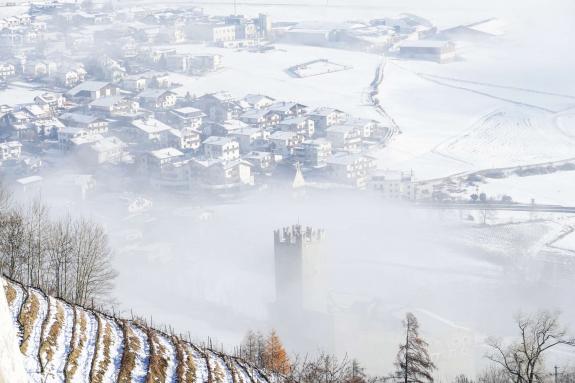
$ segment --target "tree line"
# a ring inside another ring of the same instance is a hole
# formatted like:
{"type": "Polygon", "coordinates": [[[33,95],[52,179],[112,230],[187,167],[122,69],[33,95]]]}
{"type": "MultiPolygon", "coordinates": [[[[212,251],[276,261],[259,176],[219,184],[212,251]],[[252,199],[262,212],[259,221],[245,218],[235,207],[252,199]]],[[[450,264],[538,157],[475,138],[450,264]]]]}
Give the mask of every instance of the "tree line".
{"type": "Polygon", "coordinates": [[[106,234],[102,226],[91,220],[82,217],[76,218],[69,215],[53,219],[48,208],[38,199],[24,204],[16,203],[5,187],[0,184],[0,271],[3,275],[27,285],[41,289],[47,293],[64,299],[69,302],[86,306],[92,306],[107,300],[116,274],[111,265],[111,252],[106,234]]]}
{"type": "MultiPolygon", "coordinates": [[[[381,382],[402,383],[434,383],[434,373],[437,368],[428,352],[429,345],[419,333],[419,323],[414,313],[407,313],[403,322],[404,332],[404,340],[399,346],[395,364],[395,371],[387,376],[368,376],[358,360],[346,358],[341,359],[323,352],[312,358],[302,358],[297,355],[290,359],[276,332],[272,331],[267,337],[258,332],[249,331],[235,354],[260,368],[282,375],[288,383],[370,383],[381,382]]],[[[515,340],[505,342],[497,338],[488,338],[486,343],[490,351],[484,356],[492,363],[474,379],[468,377],[462,374],[456,377],[452,383],[541,383],[545,382],[564,383],[575,383],[575,367],[556,368],[551,374],[545,367],[545,355],[557,346],[575,347],[575,336],[570,336],[565,326],[561,325],[558,312],[541,311],[531,314],[520,314],[515,317],[515,323],[519,333],[515,340]]]]}

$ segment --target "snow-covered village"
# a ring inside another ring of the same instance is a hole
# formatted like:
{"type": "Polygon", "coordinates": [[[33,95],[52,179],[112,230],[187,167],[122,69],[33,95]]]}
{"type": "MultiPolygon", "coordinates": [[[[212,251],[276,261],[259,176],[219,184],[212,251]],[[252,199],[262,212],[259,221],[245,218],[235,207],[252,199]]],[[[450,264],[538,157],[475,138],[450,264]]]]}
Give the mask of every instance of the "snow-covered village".
{"type": "Polygon", "coordinates": [[[17,0],[0,2],[0,382],[346,383],[575,383],[575,89],[573,41],[575,5],[571,0],[526,1],[382,0],[17,0]]]}

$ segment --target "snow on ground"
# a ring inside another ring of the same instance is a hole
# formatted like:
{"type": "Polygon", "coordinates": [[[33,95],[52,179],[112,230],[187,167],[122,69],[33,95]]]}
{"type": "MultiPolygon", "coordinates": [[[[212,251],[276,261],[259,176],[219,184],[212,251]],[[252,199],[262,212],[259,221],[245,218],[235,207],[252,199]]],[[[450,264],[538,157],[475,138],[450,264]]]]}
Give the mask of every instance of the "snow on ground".
{"type": "Polygon", "coordinates": [[[132,382],[144,382],[146,378],[149,362],[150,349],[147,335],[140,327],[132,323],[127,323],[128,327],[129,325],[134,334],[139,340],[139,350],[135,353],[136,357],[135,366],[131,373],[132,382]]]}
{"type": "Polygon", "coordinates": [[[37,315],[33,324],[25,354],[25,367],[26,371],[40,372],[40,366],[38,358],[38,351],[41,339],[42,324],[48,312],[48,303],[45,296],[40,291],[33,289],[29,289],[29,301],[33,295],[36,300],[38,300],[39,306],[37,315]]]}
{"type": "MultiPolygon", "coordinates": [[[[12,319],[16,329],[19,329],[18,315],[20,311],[22,304],[24,303],[25,297],[24,289],[20,285],[12,282],[9,286],[15,291],[16,295],[9,306],[10,311],[12,316],[12,319]]],[[[7,282],[3,279],[2,279],[6,290],[7,282]]],[[[20,337],[22,332],[18,330],[16,334],[20,337]]]]}
{"type": "Polygon", "coordinates": [[[30,88],[10,85],[5,89],[0,89],[0,105],[8,105],[13,107],[19,104],[32,103],[35,96],[36,96],[46,92],[41,90],[30,88]]]}
{"type": "Polygon", "coordinates": [[[234,367],[233,367],[240,379],[240,382],[247,383],[251,382],[251,380],[247,372],[242,365],[241,365],[234,359],[233,361],[234,367]]]}
{"type": "Polygon", "coordinates": [[[51,377],[47,381],[59,382],[64,381],[64,375],[67,357],[70,350],[70,344],[72,336],[72,329],[74,322],[74,314],[71,306],[57,299],[50,297],[50,318],[45,328],[44,341],[46,343],[48,338],[55,329],[59,328],[54,345],[50,345],[45,354],[40,354],[43,360],[46,375],[51,377]],[[63,314],[62,318],[58,318],[60,314],[63,314]]]}
{"type": "Polygon", "coordinates": [[[216,382],[232,382],[234,381],[230,370],[225,362],[222,357],[211,351],[208,351],[207,353],[210,363],[211,372],[216,382]]]}
{"type": "Polygon", "coordinates": [[[281,100],[300,102],[311,107],[327,106],[337,108],[359,117],[381,119],[374,109],[367,104],[367,90],[375,74],[375,70],[382,60],[381,56],[370,54],[326,48],[289,45],[276,45],[276,50],[265,53],[255,53],[243,50],[239,51],[214,47],[206,47],[202,45],[176,45],[178,52],[193,52],[216,53],[223,55],[224,68],[218,72],[210,73],[203,77],[192,77],[174,73],[174,80],[184,86],[175,90],[178,94],[185,95],[188,91],[192,94],[200,95],[212,92],[226,90],[238,97],[242,97],[249,93],[262,94],[281,100]],[[343,65],[353,67],[348,70],[331,73],[326,75],[303,78],[294,78],[287,73],[286,68],[317,59],[325,59],[343,65]]]}
{"type": "Polygon", "coordinates": [[[575,252],[575,231],[571,231],[571,232],[563,237],[557,241],[553,243],[553,246],[558,248],[567,250],[573,252],[575,252]]]}
{"type": "Polygon", "coordinates": [[[166,376],[164,381],[168,383],[177,381],[176,380],[177,356],[175,347],[173,343],[167,339],[163,334],[157,333],[157,337],[159,344],[163,346],[166,351],[165,356],[167,360],[166,376]]]}
{"type": "Polygon", "coordinates": [[[99,335],[97,341],[97,348],[98,352],[95,357],[93,366],[102,366],[106,357],[104,353],[105,348],[104,341],[105,332],[108,325],[111,326],[112,332],[111,341],[109,347],[109,354],[110,362],[102,376],[104,381],[116,381],[118,376],[123,350],[123,334],[121,329],[115,321],[109,318],[99,314],[96,315],[99,320],[99,335]]]}
{"type": "Polygon", "coordinates": [[[471,164],[477,169],[495,168],[508,166],[523,165],[566,159],[575,157],[575,139],[567,136],[555,126],[552,114],[531,108],[519,106],[505,106],[482,117],[465,133],[437,147],[436,152],[449,156],[471,164]]]}
{"type": "Polygon", "coordinates": [[[86,382],[90,380],[90,375],[91,365],[95,350],[97,325],[96,317],[91,313],[79,307],[75,307],[76,313],[75,332],[77,335],[74,341],[74,346],[79,348],[79,344],[82,340],[82,347],[77,360],[77,367],[73,376],[68,372],[68,378],[74,383],[86,382]],[[84,323],[84,329],[82,323],[84,323]]]}
{"type": "Polygon", "coordinates": [[[327,74],[343,70],[347,70],[351,68],[336,63],[325,60],[316,60],[318,61],[309,62],[299,65],[292,70],[297,75],[302,78],[314,76],[327,74]]]}
{"type": "Polygon", "coordinates": [[[500,179],[486,179],[486,183],[479,185],[479,191],[486,193],[488,197],[492,197],[496,199],[500,199],[499,197],[505,195],[511,196],[515,202],[530,203],[533,198],[537,204],[553,204],[571,206],[575,204],[573,196],[573,185],[575,185],[575,171],[568,171],[548,174],[523,177],[516,176],[500,179]]]}
{"type": "Polygon", "coordinates": [[[207,363],[206,359],[191,345],[187,345],[188,351],[192,353],[196,369],[196,381],[201,382],[208,381],[209,375],[207,363]]]}

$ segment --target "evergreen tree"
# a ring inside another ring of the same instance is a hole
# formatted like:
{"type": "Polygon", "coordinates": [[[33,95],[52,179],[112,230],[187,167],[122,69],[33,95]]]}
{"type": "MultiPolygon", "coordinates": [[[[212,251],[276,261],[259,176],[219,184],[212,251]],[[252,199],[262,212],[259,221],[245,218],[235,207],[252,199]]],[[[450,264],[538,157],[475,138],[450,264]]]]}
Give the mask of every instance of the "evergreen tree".
{"type": "Polygon", "coordinates": [[[289,374],[291,370],[291,364],[287,355],[287,353],[282,344],[275,330],[272,330],[269,336],[266,341],[265,346],[264,355],[265,367],[269,370],[273,372],[285,375],[289,374]]]}
{"type": "Polygon", "coordinates": [[[406,318],[403,323],[405,328],[405,343],[401,344],[397,356],[396,367],[398,368],[397,375],[403,378],[403,383],[433,383],[432,373],[436,367],[431,360],[427,349],[429,344],[419,336],[419,325],[416,317],[411,313],[407,313],[406,318]]]}

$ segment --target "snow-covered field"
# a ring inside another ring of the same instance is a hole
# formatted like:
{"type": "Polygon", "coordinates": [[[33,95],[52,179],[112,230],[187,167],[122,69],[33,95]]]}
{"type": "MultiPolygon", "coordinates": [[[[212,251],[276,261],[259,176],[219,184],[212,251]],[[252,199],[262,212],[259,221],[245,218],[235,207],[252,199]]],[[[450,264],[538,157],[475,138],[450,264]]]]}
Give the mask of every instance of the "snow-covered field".
{"type": "Polygon", "coordinates": [[[224,90],[231,92],[233,96],[242,97],[248,93],[263,94],[282,100],[299,102],[311,107],[328,106],[337,108],[359,117],[379,119],[379,115],[367,104],[366,95],[369,85],[382,58],[377,55],[325,48],[288,45],[276,45],[277,49],[266,53],[257,53],[190,44],[176,46],[179,52],[198,52],[222,54],[224,69],[200,78],[174,74],[174,80],[184,85],[175,91],[183,96],[188,92],[197,95],[224,90]],[[317,59],[327,59],[338,64],[353,67],[348,70],[331,73],[327,75],[304,78],[294,78],[286,72],[286,68],[317,59]]]}

